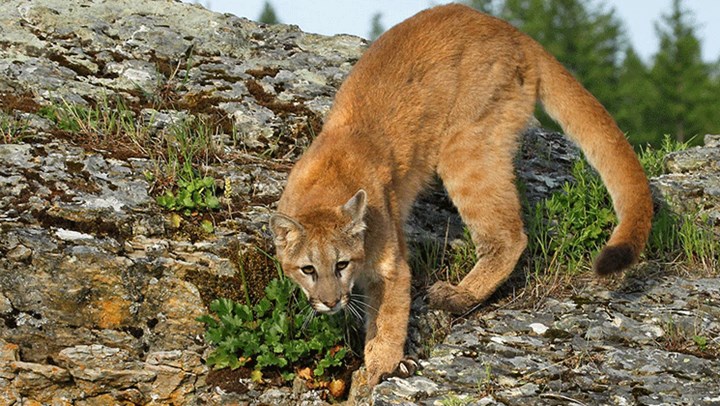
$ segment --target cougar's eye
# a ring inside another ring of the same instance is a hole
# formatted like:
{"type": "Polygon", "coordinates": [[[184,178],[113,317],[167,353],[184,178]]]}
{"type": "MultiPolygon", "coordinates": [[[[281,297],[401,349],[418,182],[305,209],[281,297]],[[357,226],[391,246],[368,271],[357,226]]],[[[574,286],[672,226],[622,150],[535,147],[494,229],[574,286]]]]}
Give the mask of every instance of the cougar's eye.
{"type": "Polygon", "coordinates": [[[340,261],[336,263],[335,268],[335,273],[337,278],[341,278],[341,271],[345,269],[349,264],[349,262],[347,261],[340,261]]]}
{"type": "Polygon", "coordinates": [[[308,275],[312,275],[316,272],[314,266],[310,265],[305,266],[301,267],[301,271],[305,274],[308,275]]]}

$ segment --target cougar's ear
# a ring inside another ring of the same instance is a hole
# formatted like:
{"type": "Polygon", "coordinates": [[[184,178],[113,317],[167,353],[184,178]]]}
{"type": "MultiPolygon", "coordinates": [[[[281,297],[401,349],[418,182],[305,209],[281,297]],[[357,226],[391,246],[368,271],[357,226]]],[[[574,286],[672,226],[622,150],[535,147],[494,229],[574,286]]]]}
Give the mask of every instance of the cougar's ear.
{"type": "Polygon", "coordinates": [[[342,206],[343,212],[349,215],[352,220],[349,229],[352,234],[358,233],[365,230],[366,225],[364,219],[367,206],[367,193],[361,188],[351,199],[342,206]]]}
{"type": "Polygon", "coordinates": [[[270,227],[274,237],[274,243],[279,247],[283,247],[287,244],[296,240],[300,237],[304,230],[301,224],[292,218],[282,214],[276,213],[270,217],[270,227]]]}

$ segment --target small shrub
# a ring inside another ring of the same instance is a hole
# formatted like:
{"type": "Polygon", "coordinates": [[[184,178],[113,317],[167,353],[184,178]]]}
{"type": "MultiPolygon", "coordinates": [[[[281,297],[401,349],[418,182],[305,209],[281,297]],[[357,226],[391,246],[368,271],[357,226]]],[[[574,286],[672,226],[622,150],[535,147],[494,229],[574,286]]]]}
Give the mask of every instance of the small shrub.
{"type": "Polygon", "coordinates": [[[220,208],[220,202],[216,195],[214,178],[206,176],[201,178],[193,178],[189,180],[181,179],[177,179],[177,190],[175,193],[168,189],[162,194],[156,198],[157,203],[162,207],[172,211],[180,211],[189,216],[192,212],[213,210],[220,208]]]}
{"type": "Polygon", "coordinates": [[[211,302],[210,309],[216,316],[206,315],[197,319],[207,325],[206,341],[216,347],[207,359],[207,364],[218,369],[228,367],[234,369],[244,366],[253,367],[256,377],[269,370],[279,370],[285,380],[294,379],[295,371],[302,367],[310,366],[316,379],[328,376],[328,369],[341,366],[349,350],[342,342],[344,329],[338,319],[322,315],[314,318],[314,312],[302,311],[309,308],[307,300],[288,278],[278,278],[271,281],[265,290],[266,296],[253,306],[239,303],[226,299],[218,299],[211,302]]]}

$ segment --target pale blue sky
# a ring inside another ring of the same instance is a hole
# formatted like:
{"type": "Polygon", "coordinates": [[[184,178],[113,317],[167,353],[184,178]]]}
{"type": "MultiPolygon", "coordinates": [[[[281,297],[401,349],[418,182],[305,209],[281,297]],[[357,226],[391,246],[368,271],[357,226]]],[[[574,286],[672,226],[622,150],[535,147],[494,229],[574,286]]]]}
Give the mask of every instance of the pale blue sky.
{"type": "MultiPolygon", "coordinates": [[[[298,25],[305,31],[330,35],[340,33],[348,33],[367,38],[371,16],[377,12],[382,12],[382,23],[387,28],[399,22],[421,10],[435,4],[446,3],[450,1],[426,0],[270,0],[281,22],[298,25]]],[[[604,0],[607,5],[615,8],[617,13],[623,20],[634,47],[647,62],[657,50],[658,44],[653,23],[659,20],[661,14],[667,13],[670,8],[671,0],[604,0]]],[[[707,62],[720,60],[720,0],[684,0],[684,6],[694,12],[694,16],[699,28],[697,34],[703,42],[703,57],[707,62]]],[[[227,12],[252,19],[258,18],[265,0],[183,0],[189,2],[197,2],[207,6],[214,11],[227,12]]]]}

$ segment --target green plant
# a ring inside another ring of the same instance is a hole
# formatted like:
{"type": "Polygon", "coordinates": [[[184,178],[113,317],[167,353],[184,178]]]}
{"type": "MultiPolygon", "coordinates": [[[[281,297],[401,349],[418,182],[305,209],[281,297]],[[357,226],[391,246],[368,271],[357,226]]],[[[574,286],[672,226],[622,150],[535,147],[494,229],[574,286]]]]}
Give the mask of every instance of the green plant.
{"type": "MultiPolygon", "coordinates": [[[[709,226],[704,226],[711,223],[708,219],[693,212],[673,213],[667,206],[662,205],[655,215],[651,232],[646,251],[648,257],[671,262],[680,262],[710,270],[717,270],[720,264],[720,241],[709,226]]],[[[658,176],[664,172],[665,157],[670,153],[687,149],[690,141],[686,142],[678,142],[666,135],[661,146],[658,150],[648,146],[640,152],[640,160],[649,176],[658,176]]]]}
{"type": "Polygon", "coordinates": [[[197,119],[187,119],[173,124],[170,129],[166,132],[164,141],[165,149],[164,157],[167,170],[166,176],[173,178],[180,177],[189,180],[195,177],[195,166],[199,163],[206,163],[210,161],[212,156],[215,152],[215,146],[213,140],[213,132],[209,125],[203,120],[197,119]]]}
{"type": "Polygon", "coordinates": [[[326,376],[329,368],[340,366],[348,353],[348,348],[342,343],[343,329],[340,320],[322,315],[316,317],[301,310],[309,308],[308,301],[288,278],[276,278],[271,281],[265,290],[266,296],[253,306],[239,303],[226,299],[216,299],[210,305],[210,309],[216,316],[206,315],[197,319],[207,325],[206,340],[216,347],[207,359],[207,364],[219,369],[227,367],[234,369],[243,366],[251,367],[259,373],[272,369],[279,370],[285,380],[294,379],[294,371],[301,366],[312,366],[315,378],[326,376]]]}
{"type": "Polygon", "coordinates": [[[694,342],[695,343],[700,351],[704,351],[706,350],[708,345],[708,341],[707,337],[700,335],[696,335],[692,337],[694,342]]]}
{"type": "Polygon", "coordinates": [[[9,144],[17,143],[21,142],[26,135],[27,123],[18,121],[11,117],[7,116],[0,111],[0,143],[9,144]]]}
{"type": "Polygon", "coordinates": [[[572,174],[576,181],[564,184],[561,191],[538,203],[529,213],[527,223],[529,238],[529,251],[534,262],[536,272],[549,269],[554,270],[566,267],[570,270],[577,270],[589,265],[590,256],[606,242],[616,221],[607,192],[599,177],[584,160],[578,160],[572,168],[572,174]]]}
{"type": "MultiPolygon", "coordinates": [[[[55,122],[58,128],[87,143],[110,149],[127,149],[127,139],[131,141],[130,145],[137,155],[148,157],[154,162],[154,173],[145,173],[146,179],[160,185],[160,193],[156,200],[160,206],[173,211],[179,211],[187,215],[193,212],[214,210],[220,208],[220,201],[216,194],[215,179],[208,176],[202,176],[196,166],[209,162],[215,153],[213,138],[214,132],[204,120],[192,118],[175,123],[165,129],[159,131],[149,124],[138,123],[136,115],[119,97],[111,102],[105,98],[94,106],[76,105],[63,100],[59,103],[41,108],[38,114],[55,122]]],[[[212,223],[205,223],[200,226],[207,232],[212,232],[213,228],[212,223]]]]}
{"type": "MultiPolygon", "coordinates": [[[[162,194],[156,198],[157,203],[162,207],[172,211],[180,211],[189,216],[192,212],[206,210],[213,210],[220,207],[220,203],[215,191],[215,182],[214,178],[206,176],[201,178],[194,178],[187,180],[181,178],[177,180],[177,190],[175,193],[168,189],[162,194]]],[[[209,226],[202,226],[207,230],[209,226]]]]}
{"type": "Polygon", "coordinates": [[[474,244],[471,237],[469,229],[464,228],[462,238],[451,245],[440,243],[434,240],[425,240],[413,246],[410,261],[411,268],[420,275],[436,279],[440,277],[445,280],[456,284],[469,272],[477,261],[477,255],[474,244]]]}
{"type": "Polygon", "coordinates": [[[492,367],[490,363],[484,363],[484,373],[482,377],[478,381],[477,386],[479,394],[488,395],[494,393],[494,389],[496,384],[495,379],[492,373],[492,367]]]}
{"type": "Polygon", "coordinates": [[[206,211],[218,209],[220,205],[220,201],[216,194],[215,179],[208,176],[200,176],[195,166],[200,162],[208,162],[214,151],[213,133],[208,125],[204,121],[191,119],[175,124],[166,135],[164,161],[164,176],[171,186],[174,182],[175,193],[169,185],[163,194],[157,197],[157,203],[168,210],[181,211],[187,215],[195,211],[206,211]]]}
{"type": "Polygon", "coordinates": [[[665,135],[662,141],[660,148],[654,148],[650,145],[640,148],[639,159],[648,176],[653,177],[661,175],[665,172],[665,157],[670,153],[685,150],[689,147],[689,142],[680,142],[669,135],[665,135]]]}
{"type": "MultiPolygon", "coordinates": [[[[578,160],[571,171],[576,182],[564,184],[561,191],[542,201],[529,211],[526,222],[529,236],[528,246],[535,274],[548,270],[557,271],[561,269],[575,270],[590,267],[590,257],[605,244],[616,222],[609,196],[600,178],[584,160],[578,160]]],[[[703,227],[707,222],[693,213],[674,214],[666,207],[661,207],[655,216],[645,256],[657,260],[675,262],[679,260],[690,265],[700,265],[707,269],[717,269],[720,252],[720,243],[709,227],[703,227]]],[[[675,141],[667,136],[660,149],[644,148],[639,155],[640,160],[649,176],[655,176],[663,173],[665,156],[669,153],[686,149],[688,144],[675,141]]]]}
{"type": "Polygon", "coordinates": [[[147,137],[147,129],[136,123],[135,114],[126,105],[120,97],[114,99],[112,104],[106,97],[92,107],[78,104],[71,104],[64,100],[59,103],[44,107],[39,110],[38,114],[55,122],[59,129],[67,132],[84,136],[91,142],[115,142],[126,135],[130,136],[134,143],[141,146],[147,137]],[[136,139],[139,137],[143,138],[143,140],[136,139]]]}

